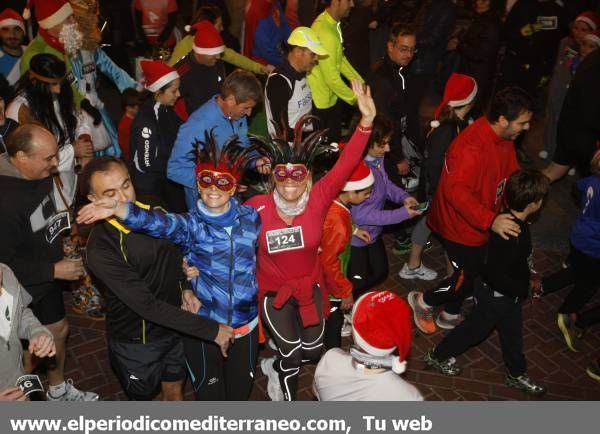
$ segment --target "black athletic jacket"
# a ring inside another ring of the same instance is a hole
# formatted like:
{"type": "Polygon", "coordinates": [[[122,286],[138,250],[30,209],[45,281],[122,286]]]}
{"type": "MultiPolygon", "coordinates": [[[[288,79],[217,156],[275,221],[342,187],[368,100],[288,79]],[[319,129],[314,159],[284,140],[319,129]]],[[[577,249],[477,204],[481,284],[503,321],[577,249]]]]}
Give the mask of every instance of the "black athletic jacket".
{"type": "Polygon", "coordinates": [[[519,224],[521,231],[518,237],[509,237],[509,240],[505,240],[495,233],[491,234],[488,246],[488,256],[485,277],[486,283],[494,290],[504,295],[512,298],[517,297],[523,299],[528,297],[530,273],[528,260],[532,252],[532,248],[531,237],[529,229],[529,224],[515,217],[514,221],[519,224]]]}
{"type": "Polygon", "coordinates": [[[92,231],[88,239],[87,250],[87,260],[89,268],[98,282],[106,301],[106,329],[109,337],[116,340],[138,343],[145,343],[166,337],[174,331],[210,341],[214,340],[218,332],[218,322],[181,310],[181,289],[185,278],[182,271],[182,254],[176,246],[169,242],[129,231],[115,221],[98,224],[92,231]]]}

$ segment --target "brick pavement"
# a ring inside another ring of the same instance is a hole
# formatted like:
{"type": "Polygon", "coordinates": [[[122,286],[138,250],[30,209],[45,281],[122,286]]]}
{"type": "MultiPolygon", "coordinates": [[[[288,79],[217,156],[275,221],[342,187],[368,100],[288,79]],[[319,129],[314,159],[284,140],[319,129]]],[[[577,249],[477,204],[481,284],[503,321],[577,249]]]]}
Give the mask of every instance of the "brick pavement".
{"type": "MultiPolygon", "coordinates": [[[[524,336],[525,348],[531,376],[544,382],[548,386],[547,400],[600,400],[600,385],[589,378],[585,373],[585,367],[596,357],[600,357],[600,335],[592,330],[585,335],[582,353],[572,353],[565,347],[555,323],[555,312],[565,294],[565,290],[544,298],[535,305],[527,302],[524,309],[524,336]]],[[[458,362],[465,368],[462,376],[450,378],[425,369],[420,359],[426,351],[440,341],[444,332],[438,332],[431,336],[425,336],[415,331],[406,379],[418,386],[427,400],[503,400],[528,399],[526,396],[503,385],[504,370],[498,340],[496,336],[458,358],[458,362]]],[[[106,400],[121,400],[126,399],[110,367],[104,342],[104,324],[71,312],[69,307],[68,314],[71,325],[71,333],[68,344],[66,375],[74,379],[78,387],[98,392],[106,400]]],[[[379,287],[391,289],[404,296],[412,289],[427,289],[432,283],[399,279],[397,274],[405,259],[389,253],[390,273],[387,281],[379,287]]],[[[535,255],[538,271],[545,274],[560,266],[563,255],[557,252],[538,250],[535,255]]],[[[305,367],[300,378],[299,400],[312,400],[311,384],[314,367],[305,367]]],[[[444,268],[443,250],[436,244],[425,256],[424,262],[441,273],[444,268]]],[[[266,396],[266,379],[259,370],[257,380],[251,395],[251,400],[264,400],[266,396]]],[[[273,352],[267,348],[260,352],[260,357],[269,357],[273,352]]],[[[185,398],[193,399],[189,383],[185,398]]],[[[69,294],[65,293],[65,299],[70,305],[69,294]]],[[[346,338],[343,344],[350,345],[350,339],[346,338]]],[[[600,298],[596,296],[595,303],[600,302],[600,298]]]]}

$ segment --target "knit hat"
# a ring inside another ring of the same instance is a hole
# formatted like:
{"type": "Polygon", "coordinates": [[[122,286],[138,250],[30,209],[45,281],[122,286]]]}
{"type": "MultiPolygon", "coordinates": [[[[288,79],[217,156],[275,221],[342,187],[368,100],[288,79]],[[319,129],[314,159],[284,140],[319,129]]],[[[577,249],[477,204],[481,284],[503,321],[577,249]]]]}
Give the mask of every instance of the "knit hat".
{"type": "Polygon", "coordinates": [[[599,47],[600,47],[600,31],[594,31],[596,32],[589,33],[585,35],[584,39],[588,40],[594,43],[599,47]]]}
{"type": "Polygon", "coordinates": [[[317,35],[311,28],[307,27],[296,27],[291,33],[287,41],[289,45],[302,47],[307,48],[314,53],[320,56],[326,56],[328,53],[322,45],[317,35]]]}
{"type": "Polygon", "coordinates": [[[434,119],[431,123],[432,128],[436,128],[439,124],[438,118],[442,111],[446,106],[453,107],[459,107],[467,105],[473,101],[478,91],[477,83],[473,77],[467,75],[456,73],[452,73],[447,82],[444,91],[443,98],[436,110],[434,115],[434,119]]]}
{"type": "Polygon", "coordinates": [[[371,186],[374,182],[374,177],[370,169],[366,163],[362,160],[361,160],[342,189],[344,191],[353,191],[362,190],[371,186]]]}
{"type": "Polygon", "coordinates": [[[15,26],[21,28],[25,33],[25,28],[24,21],[23,17],[17,12],[10,8],[8,8],[3,10],[0,14],[0,28],[9,27],[13,27],[15,26]]]}
{"type": "Polygon", "coordinates": [[[30,14],[31,4],[34,3],[35,15],[40,27],[47,30],[65,21],[69,16],[73,14],[73,10],[69,2],[65,0],[47,0],[39,1],[29,0],[29,1],[23,15],[26,19],[30,14]]]}
{"type": "Polygon", "coordinates": [[[225,48],[224,42],[219,33],[211,22],[207,20],[203,20],[193,26],[197,30],[194,39],[193,48],[194,52],[204,55],[216,55],[224,52],[225,48]]]}
{"type": "Polygon", "coordinates": [[[387,356],[397,349],[399,355],[393,357],[392,370],[399,374],[406,370],[406,357],[409,352],[412,334],[411,312],[407,303],[390,290],[368,292],[363,295],[355,302],[352,312],[353,337],[355,344],[368,353],[374,356],[381,357],[387,356]]]}
{"type": "Polygon", "coordinates": [[[161,61],[153,60],[140,60],[140,66],[143,71],[145,78],[145,87],[151,92],[156,92],[164,86],[179,77],[178,71],[161,61]]]}
{"type": "Polygon", "coordinates": [[[600,15],[599,15],[592,11],[585,11],[576,17],[574,21],[580,21],[586,23],[590,27],[592,31],[600,30],[600,15]]]}

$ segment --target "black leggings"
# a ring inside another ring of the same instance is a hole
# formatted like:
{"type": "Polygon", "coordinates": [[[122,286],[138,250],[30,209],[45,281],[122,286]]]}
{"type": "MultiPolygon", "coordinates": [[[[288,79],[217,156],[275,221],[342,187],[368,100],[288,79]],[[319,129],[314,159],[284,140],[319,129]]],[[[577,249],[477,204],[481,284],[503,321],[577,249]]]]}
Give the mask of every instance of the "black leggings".
{"type": "Polygon", "coordinates": [[[472,295],[476,279],[480,278],[482,273],[485,260],[486,249],[485,246],[472,247],[452,242],[448,240],[442,239],[446,251],[453,268],[453,274],[439,283],[437,288],[431,289],[424,293],[424,298],[425,303],[431,306],[436,306],[445,305],[445,311],[450,314],[456,314],[460,313],[463,301],[468,297],[472,295]]]}
{"type": "Polygon", "coordinates": [[[274,364],[274,368],[278,372],[280,384],[286,401],[296,400],[300,367],[306,363],[315,362],[320,358],[323,346],[324,326],[322,294],[317,286],[313,293],[314,302],[317,308],[318,314],[321,319],[318,325],[307,327],[303,327],[296,300],[292,298],[280,309],[275,309],[272,304],[275,296],[265,296],[262,302],[262,317],[263,323],[269,330],[271,336],[277,344],[279,355],[274,364]]]}
{"type": "Polygon", "coordinates": [[[544,295],[557,291],[569,285],[574,284],[574,287],[567,296],[559,309],[559,313],[579,313],[583,308],[592,298],[600,287],[600,274],[598,270],[600,267],[600,259],[591,257],[571,246],[571,250],[568,259],[569,266],[543,279],[542,283],[544,291],[544,295]]]}
{"type": "Polygon", "coordinates": [[[220,349],[215,343],[188,337],[183,337],[184,347],[187,366],[193,386],[196,400],[207,401],[242,401],[248,399],[254,382],[258,349],[258,327],[254,327],[253,331],[241,338],[235,340],[234,344],[229,347],[228,358],[223,358],[220,349]]]}
{"type": "Polygon", "coordinates": [[[362,295],[373,287],[386,279],[388,275],[388,259],[383,241],[380,236],[376,241],[371,244],[361,247],[351,246],[351,256],[349,261],[347,275],[353,286],[353,295],[355,301],[362,295]]]}

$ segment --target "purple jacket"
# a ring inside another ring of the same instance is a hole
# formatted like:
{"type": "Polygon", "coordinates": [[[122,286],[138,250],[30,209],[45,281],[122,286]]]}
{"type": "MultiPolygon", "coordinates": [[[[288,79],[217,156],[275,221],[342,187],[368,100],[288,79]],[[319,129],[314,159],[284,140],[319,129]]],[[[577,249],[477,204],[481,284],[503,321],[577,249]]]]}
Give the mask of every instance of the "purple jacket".
{"type": "MultiPolygon", "coordinates": [[[[352,206],[351,211],[353,224],[369,232],[373,242],[377,239],[381,233],[383,226],[399,223],[409,218],[408,210],[403,206],[393,210],[384,210],[384,205],[386,200],[402,205],[404,200],[410,195],[391,181],[385,171],[383,165],[383,158],[372,161],[365,160],[371,169],[375,179],[374,183],[374,187],[370,197],[360,205],[352,206]]],[[[366,243],[353,235],[351,242],[351,246],[364,247],[366,243]]]]}

